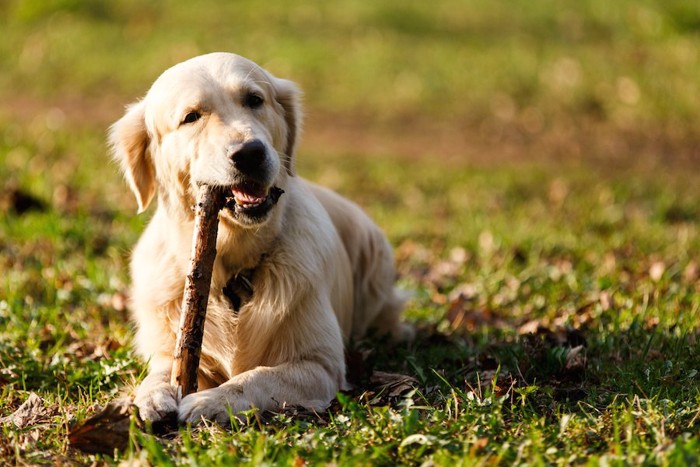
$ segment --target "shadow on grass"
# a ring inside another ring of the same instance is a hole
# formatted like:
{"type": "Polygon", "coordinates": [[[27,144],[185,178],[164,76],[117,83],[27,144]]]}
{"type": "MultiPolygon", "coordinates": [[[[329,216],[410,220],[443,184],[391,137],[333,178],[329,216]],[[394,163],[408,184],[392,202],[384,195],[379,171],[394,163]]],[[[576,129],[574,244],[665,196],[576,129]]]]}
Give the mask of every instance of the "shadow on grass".
{"type": "Polygon", "coordinates": [[[603,408],[619,396],[668,399],[687,398],[699,390],[697,369],[700,364],[700,332],[681,334],[674,328],[646,327],[635,323],[627,329],[612,333],[589,329],[550,329],[540,326],[533,332],[521,334],[482,330],[473,334],[458,330],[440,332],[433,326],[421,328],[414,342],[408,345],[375,347],[362,341],[354,351],[355,359],[348,359],[349,379],[360,388],[366,387],[373,372],[380,369],[414,377],[424,402],[440,404],[453,389],[481,397],[488,393],[514,400],[528,397],[544,416],[551,411],[553,404],[564,405],[574,410],[580,402],[603,408]]]}

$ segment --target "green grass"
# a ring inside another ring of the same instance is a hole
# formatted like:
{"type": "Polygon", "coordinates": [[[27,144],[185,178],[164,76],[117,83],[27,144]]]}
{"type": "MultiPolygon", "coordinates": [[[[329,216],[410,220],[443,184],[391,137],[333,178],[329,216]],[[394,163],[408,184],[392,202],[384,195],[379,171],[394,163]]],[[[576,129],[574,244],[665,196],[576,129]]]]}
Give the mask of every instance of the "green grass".
{"type": "Polygon", "coordinates": [[[0,98],[0,204],[5,211],[0,224],[0,418],[13,413],[32,391],[42,397],[44,407],[28,427],[0,424],[0,462],[4,464],[83,463],[137,460],[155,464],[309,463],[366,464],[600,464],[695,465],[700,457],[700,182],[680,157],[697,151],[698,92],[700,9],[688,2],[586,1],[568,5],[551,2],[333,2],[289,8],[284,2],[222,4],[157,2],[48,1],[0,3],[0,98]],[[256,414],[229,432],[213,425],[181,430],[175,437],[162,438],[133,429],[130,448],[113,456],[83,454],[67,445],[69,427],[86,419],[98,406],[124,393],[141,378],[144,366],[129,349],[132,332],[123,303],[128,284],[126,261],[149,215],[136,217],[134,201],[105,153],[104,128],[167,66],[191,55],[212,50],[235,50],[302,84],[311,115],[345,115],[362,123],[352,149],[307,145],[299,158],[299,172],[356,200],[379,222],[395,246],[402,286],[414,291],[406,315],[421,330],[414,345],[373,349],[366,363],[375,369],[415,376],[415,390],[391,398],[369,383],[340,398],[327,414],[256,414]],[[408,158],[391,150],[367,152],[361,130],[386,125],[393,138],[412,140],[401,130],[415,118],[448,122],[466,140],[479,137],[490,143],[478,158],[443,158],[426,146],[426,157],[408,158]],[[21,213],[11,211],[13,186],[44,201],[46,209],[21,213]],[[631,135],[627,145],[586,139],[589,124],[604,129],[604,135],[631,135]],[[638,163],[637,140],[652,141],[653,168],[638,163]],[[506,144],[516,151],[488,162],[506,144]],[[575,157],[567,151],[573,140],[582,142],[575,157]]]}

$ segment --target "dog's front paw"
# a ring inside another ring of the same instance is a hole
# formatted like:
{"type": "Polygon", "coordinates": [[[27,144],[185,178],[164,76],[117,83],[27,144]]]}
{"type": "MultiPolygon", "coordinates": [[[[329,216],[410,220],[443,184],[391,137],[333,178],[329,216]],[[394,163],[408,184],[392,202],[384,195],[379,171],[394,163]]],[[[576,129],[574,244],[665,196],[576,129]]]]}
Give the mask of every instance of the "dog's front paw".
{"type": "Polygon", "coordinates": [[[138,389],[133,403],[138,407],[140,417],[144,420],[157,421],[165,419],[178,412],[178,391],[176,387],[166,382],[161,382],[154,384],[142,384],[138,389]]]}
{"type": "Polygon", "coordinates": [[[181,423],[195,423],[200,422],[204,419],[214,421],[224,426],[229,426],[231,423],[231,414],[235,415],[240,412],[251,409],[251,403],[241,395],[239,391],[234,391],[224,385],[219,387],[191,394],[183,398],[179,405],[178,420],[181,423]]]}

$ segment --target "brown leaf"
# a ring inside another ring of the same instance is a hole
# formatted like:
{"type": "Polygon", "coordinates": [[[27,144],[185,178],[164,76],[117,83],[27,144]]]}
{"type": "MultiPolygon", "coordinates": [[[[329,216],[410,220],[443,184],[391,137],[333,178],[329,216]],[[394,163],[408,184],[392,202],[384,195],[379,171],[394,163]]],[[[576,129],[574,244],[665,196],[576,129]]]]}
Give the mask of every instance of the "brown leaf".
{"type": "Polygon", "coordinates": [[[45,407],[43,399],[35,393],[32,392],[24,403],[12,414],[6,417],[0,419],[0,423],[6,424],[13,423],[17,428],[21,429],[47,421],[53,415],[54,411],[45,407]]]}
{"type": "Polygon", "coordinates": [[[123,450],[128,446],[131,418],[135,411],[130,399],[121,399],[108,404],[102,410],[79,425],[72,428],[69,434],[69,441],[72,446],[86,453],[113,454],[115,450],[123,450]]]}
{"type": "Polygon", "coordinates": [[[399,274],[403,277],[409,277],[420,282],[430,272],[430,265],[434,262],[434,258],[432,252],[423,246],[410,240],[406,240],[395,249],[395,257],[399,274]]]}
{"type": "Polygon", "coordinates": [[[470,454],[472,455],[476,455],[482,451],[487,447],[489,440],[488,438],[484,437],[480,438],[475,439],[470,449],[470,454]]]}
{"type": "Polygon", "coordinates": [[[69,354],[78,359],[85,359],[96,360],[110,357],[110,353],[122,347],[120,342],[109,337],[105,337],[95,341],[78,340],[70,344],[67,348],[66,354],[69,354]]]}
{"type": "Polygon", "coordinates": [[[370,378],[370,384],[374,385],[378,391],[384,391],[384,394],[389,397],[398,397],[413,389],[417,384],[417,380],[410,376],[400,374],[383,372],[381,371],[374,371],[370,378]]]}
{"type": "Polygon", "coordinates": [[[524,323],[518,327],[517,331],[519,335],[535,334],[541,326],[541,320],[537,319],[533,319],[524,323]]]}
{"type": "Polygon", "coordinates": [[[460,294],[452,300],[445,317],[451,325],[452,329],[462,329],[471,332],[482,326],[488,325],[492,326],[501,327],[505,325],[502,319],[489,310],[484,308],[476,309],[472,306],[470,298],[464,295],[460,294]]]}
{"type": "Polygon", "coordinates": [[[585,369],[586,365],[586,358],[583,345],[579,345],[568,349],[566,355],[566,361],[565,366],[566,370],[570,371],[581,370],[585,369]]]}
{"type": "Polygon", "coordinates": [[[424,281],[437,287],[439,287],[457,278],[464,270],[465,265],[469,258],[469,253],[462,248],[454,248],[449,253],[449,257],[445,260],[433,262],[430,268],[424,278],[424,281]]]}

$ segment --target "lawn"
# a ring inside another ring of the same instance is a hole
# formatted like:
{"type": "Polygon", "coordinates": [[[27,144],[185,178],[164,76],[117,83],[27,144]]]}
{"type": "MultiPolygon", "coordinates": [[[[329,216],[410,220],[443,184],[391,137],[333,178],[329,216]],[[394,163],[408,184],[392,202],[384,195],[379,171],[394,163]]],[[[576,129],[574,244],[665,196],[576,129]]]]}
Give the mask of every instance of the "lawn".
{"type": "Polygon", "coordinates": [[[0,2],[0,208],[0,464],[115,463],[130,459],[152,464],[228,465],[237,462],[284,464],[600,464],[697,465],[700,461],[700,147],[697,123],[700,118],[700,6],[684,1],[495,2],[482,0],[309,2],[293,7],[286,2],[201,2],[49,0],[0,2]],[[131,351],[132,329],[128,321],[128,256],[153,210],[137,217],[136,204],[106,152],[105,131],[127,104],[142,96],[161,71],[184,58],[214,50],[239,52],[304,88],[308,122],[299,155],[299,172],[354,199],[378,221],[395,247],[401,286],[412,292],[405,316],[418,327],[418,338],[409,346],[356,342],[347,360],[357,389],[340,395],[328,412],[313,414],[292,408],[280,413],[252,413],[230,431],[217,426],[184,427],[163,437],[133,425],[127,448],[107,454],[86,454],[68,445],[68,432],[108,402],[127,394],[142,377],[145,366],[131,351]],[[23,418],[16,411],[31,397],[35,405],[23,418]]]}

